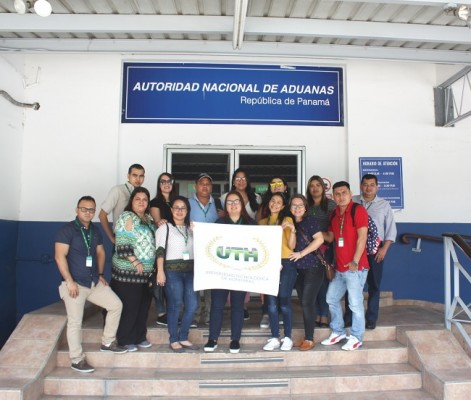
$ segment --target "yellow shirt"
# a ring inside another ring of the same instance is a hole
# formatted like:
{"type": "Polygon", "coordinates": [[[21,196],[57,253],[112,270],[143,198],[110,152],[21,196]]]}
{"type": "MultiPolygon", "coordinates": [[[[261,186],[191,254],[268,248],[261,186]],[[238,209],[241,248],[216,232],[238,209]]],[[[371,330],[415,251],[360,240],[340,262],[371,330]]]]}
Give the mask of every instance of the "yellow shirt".
{"type": "MultiPolygon", "coordinates": [[[[288,247],[289,240],[291,233],[291,229],[288,227],[283,230],[282,237],[282,248],[281,253],[282,259],[286,259],[291,254],[293,250],[288,247]]],[[[259,225],[276,225],[276,218],[271,216],[270,217],[259,220],[259,225]]],[[[291,217],[285,217],[282,222],[288,222],[293,223],[293,221],[291,217]]]]}

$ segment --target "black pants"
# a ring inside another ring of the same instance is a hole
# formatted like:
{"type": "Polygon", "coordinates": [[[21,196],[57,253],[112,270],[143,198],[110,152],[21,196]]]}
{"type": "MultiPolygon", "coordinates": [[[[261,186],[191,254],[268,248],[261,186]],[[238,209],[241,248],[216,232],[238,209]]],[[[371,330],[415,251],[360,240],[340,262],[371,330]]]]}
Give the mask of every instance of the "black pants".
{"type": "Polygon", "coordinates": [[[298,276],[295,287],[297,291],[301,304],[303,312],[303,317],[305,333],[305,340],[313,341],[315,322],[315,307],[317,296],[324,279],[325,270],[321,265],[306,269],[298,269],[298,276]]]}
{"type": "Polygon", "coordinates": [[[126,283],[115,280],[111,280],[110,286],[121,300],[123,304],[123,308],[117,333],[117,339],[120,346],[132,344],[137,345],[146,339],[148,313],[152,298],[151,291],[148,284],[134,283],[126,283]]]}

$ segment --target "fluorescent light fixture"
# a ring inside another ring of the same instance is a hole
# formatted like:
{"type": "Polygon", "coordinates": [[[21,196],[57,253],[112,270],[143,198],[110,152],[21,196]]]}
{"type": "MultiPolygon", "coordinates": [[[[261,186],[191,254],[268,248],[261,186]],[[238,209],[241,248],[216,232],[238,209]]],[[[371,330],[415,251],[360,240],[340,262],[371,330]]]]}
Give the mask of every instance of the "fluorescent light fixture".
{"type": "Polygon", "coordinates": [[[50,3],[48,1],[44,0],[36,0],[34,4],[34,9],[36,13],[37,14],[42,17],[46,17],[50,15],[52,11],[52,7],[50,3]]]}

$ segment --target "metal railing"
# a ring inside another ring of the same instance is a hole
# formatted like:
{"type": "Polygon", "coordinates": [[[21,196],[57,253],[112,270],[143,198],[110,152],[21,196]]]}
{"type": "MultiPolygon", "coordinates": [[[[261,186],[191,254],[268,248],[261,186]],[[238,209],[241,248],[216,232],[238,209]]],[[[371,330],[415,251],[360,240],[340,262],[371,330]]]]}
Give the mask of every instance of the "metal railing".
{"type": "Polygon", "coordinates": [[[471,315],[470,304],[466,304],[460,295],[461,277],[465,278],[470,285],[471,283],[471,276],[468,271],[464,268],[459,259],[456,251],[457,247],[467,257],[467,261],[471,261],[471,247],[470,243],[471,237],[452,233],[443,233],[444,251],[445,292],[445,327],[450,330],[453,323],[466,341],[468,346],[471,347],[471,337],[464,327],[464,324],[471,324],[471,315]]]}

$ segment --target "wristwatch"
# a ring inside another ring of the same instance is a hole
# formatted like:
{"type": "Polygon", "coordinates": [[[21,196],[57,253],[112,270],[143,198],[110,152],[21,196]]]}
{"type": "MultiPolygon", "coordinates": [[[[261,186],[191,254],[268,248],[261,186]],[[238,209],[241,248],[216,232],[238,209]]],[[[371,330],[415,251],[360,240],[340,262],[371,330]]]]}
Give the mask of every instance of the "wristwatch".
{"type": "Polygon", "coordinates": [[[356,267],[358,267],[359,264],[357,264],[359,263],[353,260],[350,262],[356,267]]]}

